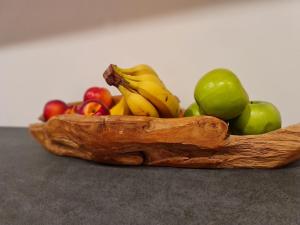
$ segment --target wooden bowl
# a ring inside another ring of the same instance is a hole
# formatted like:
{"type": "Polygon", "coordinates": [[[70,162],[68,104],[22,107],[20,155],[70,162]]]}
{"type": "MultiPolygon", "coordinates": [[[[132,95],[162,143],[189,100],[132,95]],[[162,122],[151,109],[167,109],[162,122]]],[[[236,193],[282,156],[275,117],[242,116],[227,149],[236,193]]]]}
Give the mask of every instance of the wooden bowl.
{"type": "Polygon", "coordinates": [[[30,125],[29,129],[33,136],[49,151],[57,155],[75,157],[107,164],[124,165],[138,165],[201,168],[274,168],[286,165],[300,158],[300,124],[295,125],[262,135],[240,136],[229,135],[227,123],[214,117],[206,116],[167,119],[137,116],[107,116],[89,117],[78,115],[62,115],[53,118],[45,123],[38,123],[30,125]]]}

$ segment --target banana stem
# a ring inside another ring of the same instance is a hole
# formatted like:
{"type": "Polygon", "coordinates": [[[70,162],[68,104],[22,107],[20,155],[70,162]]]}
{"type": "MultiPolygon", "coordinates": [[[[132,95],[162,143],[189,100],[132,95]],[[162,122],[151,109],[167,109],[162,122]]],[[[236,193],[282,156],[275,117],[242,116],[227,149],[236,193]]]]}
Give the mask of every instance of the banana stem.
{"type": "Polygon", "coordinates": [[[108,85],[117,87],[117,88],[121,85],[127,88],[130,88],[128,81],[127,81],[118,74],[115,70],[115,65],[111,64],[110,64],[108,68],[107,68],[103,74],[103,76],[106,81],[108,85]]]}
{"type": "Polygon", "coordinates": [[[108,85],[118,87],[122,82],[122,78],[115,73],[114,69],[112,64],[110,64],[103,74],[103,76],[106,81],[108,85]]]}

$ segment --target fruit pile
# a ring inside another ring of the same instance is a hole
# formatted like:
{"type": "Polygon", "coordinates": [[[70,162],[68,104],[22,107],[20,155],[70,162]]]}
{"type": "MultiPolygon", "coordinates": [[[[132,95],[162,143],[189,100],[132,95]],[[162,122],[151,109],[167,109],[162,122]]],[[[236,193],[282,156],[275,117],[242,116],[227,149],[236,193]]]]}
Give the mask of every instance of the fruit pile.
{"type": "MultiPolygon", "coordinates": [[[[86,116],[117,115],[127,115],[146,116],[168,118],[175,118],[180,116],[180,108],[179,99],[170,92],[154,70],[147,65],[142,64],[129,68],[122,68],[111,64],[105,71],[103,76],[108,85],[117,87],[122,95],[116,102],[116,97],[112,96],[109,90],[103,87],[90,87],[84,94],[83,101],[75,103],[67,104],[60,100],[53,100],[46,103],[42,118],[43,121],[47,121],[52,117],[63,114],[78,114],[86,116]]],[[[214,116],[228,122],[231,133],[240,135],[255,134],[261,134],[281,128],[281,120],[280,113],[273,104],[267,102],[257,101],[250,101],[247,93],[236,75],[231,71],[224,69],[216,69],[204,75],[197,83],[194,93],[195,102],[188,107],[183,116],[198,116],[205,115],[214,116]]]]}
{"type": "Polygon", "coordinates": [[[97,116],[104,115],[110,115],[109,109],[113,106],[113,101],[112,96],[109,90],[103,87],[92,87],[88,89],[84,94],[82,102],[78,102],[67,104],[63,101],[59,100],[52,100],[47,102],[44,107],[42,119],[44,122],[55,116],[63,114],[79,114],[87,116],[91,116],[93,115],[97,116]]]}
{"type": "Polygon", "coordinates": [[[129,68],[121,68],[115,65],[110,65],[104,73],[104,77],[108,84],[117,87],[122,95],[118,102],[115,103],[111,94],[105,87],[93,87],[88,89],[85,93],[82,102],[67,105],[66,103],[60,100],[53,100],[48,102],[44,107],[43,120],[47,122],[51,117],[63,114],[79,114],[87,116],[114,115],[128,115],[145,116],[169,118],[178,117],[180,110],[179,99],[169,91],[153,69],[147,65],[142,64],[129,68]]]}
{"type": "Polygon", "coordinates": [[[190,105],[185,112],[184,116],[207,115],[214,116],[228,122],[231,133],[239,135],[249,135],[266,133],[281,128],[281,118],[280,113],[274,105],[265,101],[249,101],[248,95],[237,76],[232,71],[225,69],[215,69],[205,74],[198,82],[195,88],[194,94],[195,102],[190,105]]]}

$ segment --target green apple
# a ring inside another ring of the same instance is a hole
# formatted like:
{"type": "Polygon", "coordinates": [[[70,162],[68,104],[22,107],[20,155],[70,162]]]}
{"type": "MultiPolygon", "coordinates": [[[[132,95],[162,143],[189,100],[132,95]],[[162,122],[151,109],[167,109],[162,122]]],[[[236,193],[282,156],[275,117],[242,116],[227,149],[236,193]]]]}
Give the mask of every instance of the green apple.
{"type": "Polygon", "coordinates": [[[186,109],[184,113],[184,117],[198,116],[203,115],[204,115],[204,114],[203,110],[201,110],[196,102],[193,103],[186,109]]]}
{"type": "Polygon", "coordinates": [[[236,118],[229,122],[230,129],[233,134],[248,135],[261,134],[265,133],[281,128],[281,118],[280,113],[276,107],[272,104],[268,102],[262,101],[251,101],[246,107],[240,116],[236,118]]]}
{"type": "Polygon", "coordinates": [[[205,74],[198,82],[195,88],[194,97],[196,101],[199,106],[203,110],[205,114],[217,117],[224,120],[229,120],[234,118],[240,115],[243,111],[246,106],[249,102],[249,98],[247,92],[246,92],[237,76],[230,70],[220,68],[211,71],[205,74]]]}

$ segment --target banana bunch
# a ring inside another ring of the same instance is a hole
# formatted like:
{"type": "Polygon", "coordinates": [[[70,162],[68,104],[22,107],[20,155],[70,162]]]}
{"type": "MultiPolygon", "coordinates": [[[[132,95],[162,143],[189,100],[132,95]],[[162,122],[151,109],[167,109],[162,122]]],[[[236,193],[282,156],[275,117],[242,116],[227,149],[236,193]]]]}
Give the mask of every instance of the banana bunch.
{"type": "MultiPolygon", "coordinates": [[[[179,99],[171,93],[160,79],[155,71],[147,65],[141,64],[130,68],[121,68],[115,65],[110,65],[103,75],[109,85],[112,85],[117,87],[123,96],[120,102],[111,109],[111,115],[115,115],[114,108],[122,108],[127,107],[133,115],[157,117],[163,117],[167,118],[172,117],[178,117],[180,109],[179,99]]],[[[116,112],[124,112],[127,110],[119,110],[116,112]]]]}

